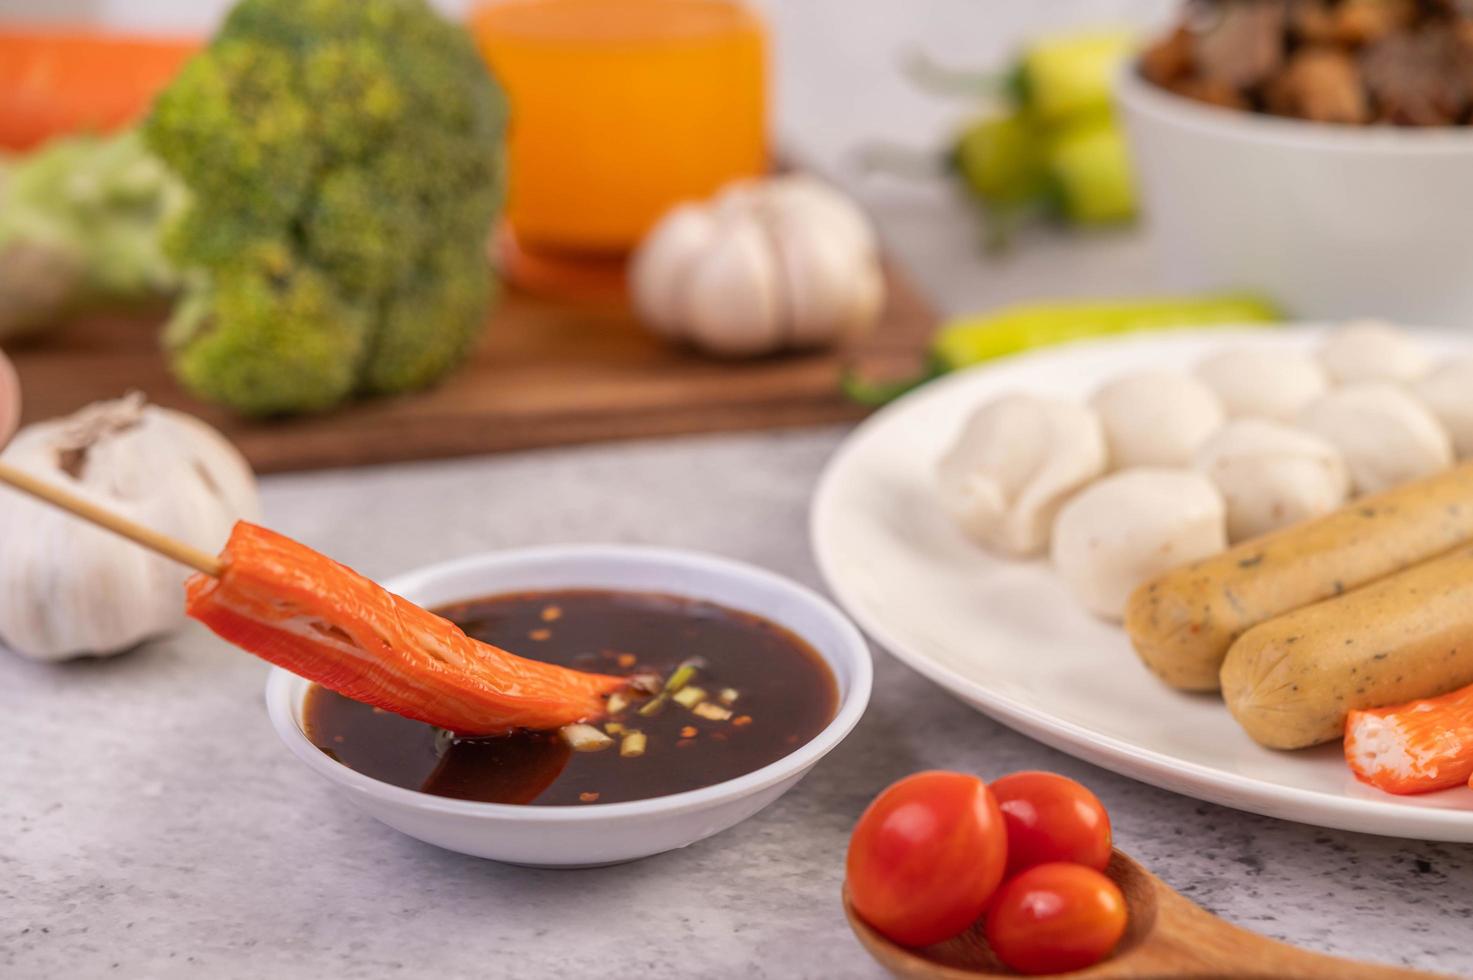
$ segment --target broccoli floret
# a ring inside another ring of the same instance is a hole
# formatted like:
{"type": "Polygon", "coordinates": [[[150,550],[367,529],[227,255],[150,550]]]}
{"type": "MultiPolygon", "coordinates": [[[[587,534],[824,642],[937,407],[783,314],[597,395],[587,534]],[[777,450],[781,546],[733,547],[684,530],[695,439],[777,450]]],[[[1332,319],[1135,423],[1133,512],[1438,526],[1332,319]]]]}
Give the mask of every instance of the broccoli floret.
{"type": "Polygon", "coordinates": [[[0,340],[42,328],[89,304],[142,299],[175,289],[176,273],[164,255],[158,228],[168,212],[179,205],[183,191],[133,131],[112,137],[78,136],[53,140],[36,152],[16,159],[0,173],[0,340]]]}
{"type": "Polygon", "coordinates": [[[167,254],[187,273],[186,294],[164,336],[180,380],[197,393],[254,415],[324,410],[349,397],[405,391],[430,385],[458,363],[480,332],[495,289],[484,246],[502,198],[505,100],[464,31],[440,18],[420,0],[241,0],[211,44],[160,96],[143,128],[148,144],[190,188],[190,203],[166,233],[167,254]]]}

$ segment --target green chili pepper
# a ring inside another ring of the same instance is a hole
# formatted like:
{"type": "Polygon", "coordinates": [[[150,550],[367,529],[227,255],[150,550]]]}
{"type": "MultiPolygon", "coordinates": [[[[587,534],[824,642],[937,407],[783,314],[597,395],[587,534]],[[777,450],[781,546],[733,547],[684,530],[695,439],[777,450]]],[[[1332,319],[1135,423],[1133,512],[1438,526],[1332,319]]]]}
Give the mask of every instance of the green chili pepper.
{"type": "Polygon", "coordinates": [[[1136,195],[1126,142],[1123,135],[1110,118],[1104,117],[1095,120],[1074,122],[1056,135],[1047,153],[1048,172],[1057,190],[1057,198],[1067,219],[1078,225],[1102,225],[1128,221],[1134,217],[1136,209],[1136,195]]]}
{"type": "Polygon", "coordinates": [[[1025,49],[1016,68],[1014,86],[1022,102],[1043,124],[1058,124],[1069,119],[1110,112],[1114,76],[1138,45],[1132,34],[1118,31],[1095,31],[1038,39],[1025,49]]]}
{"type": "Polygon", "coordinates": [[[1162,330],[1219,325],[1268,325],[1283,319],[1282,311],[1270,301],[1244,293],[1198,296],[1020,305],[985,314],[957,317],[945,323],[932,340],[924,369],[918,376],[894,382],[870,382],[848,373],[843,380],[843,389],[850,398],[864,405],[881,405],[945,373],[1020,352],[1068,341],[1149,330],[1162,330]]]}
{"type": "Polygon", "coordinates": [[[1033,122],[1022,111],[979,119],[960,133],[954,150],[953,165],[973,194],[992,204],[1004,204],[1030,201],[1047,192],[1049,178],[1045,156],[1045,147],[1033,122]]]}

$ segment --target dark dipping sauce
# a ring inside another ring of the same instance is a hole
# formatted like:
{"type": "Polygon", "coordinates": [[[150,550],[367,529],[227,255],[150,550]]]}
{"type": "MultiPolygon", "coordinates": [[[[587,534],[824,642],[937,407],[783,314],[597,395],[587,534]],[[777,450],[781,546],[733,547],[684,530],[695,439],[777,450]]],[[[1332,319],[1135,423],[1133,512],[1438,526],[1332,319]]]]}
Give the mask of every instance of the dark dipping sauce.
{"type": "Polygon", "coordinates": [[[608,749],[574,753],[556,732],[522,732],[500,737],[453,737],[438,728],[356,702],[314,684],[305,701],[304,727],[307,737],[326,754],[352,769],[383,782],[444,797],[499,803],[559,805],[632,801],[698,789],[752,772],[786,755],[818,734],[835,715],[839,694],[831,671],[816,651],[790,631],[760,617],[707,602],[653,593],[578,590],[500,595],[437,609],[471,636],[527,657],[587,671],[623,675],[654,672],[667,679],[684,663],[698,657],[702,664],[691,683],[709,693],[714,705],[725,688],[738,692],[727,720],[704,719],[678,703],[666,702],[658,715],[639,716],[642,698],[615,720],[646,735],[643,755],[621,756],[619,734],[608,749]]]}

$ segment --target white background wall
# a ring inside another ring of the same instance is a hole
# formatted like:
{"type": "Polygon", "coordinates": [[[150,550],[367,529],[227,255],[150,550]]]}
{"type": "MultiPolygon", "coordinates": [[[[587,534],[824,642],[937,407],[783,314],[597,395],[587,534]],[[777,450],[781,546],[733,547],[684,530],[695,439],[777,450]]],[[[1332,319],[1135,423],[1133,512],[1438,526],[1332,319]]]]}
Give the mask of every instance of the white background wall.
{"type": "MultiPolygon", "coordinates": [[[[934,138],[967,107],[946,103],[916,91],[899,73],[896,62],[905,51],[918,48],[957,64],[986,65],[1002,60],[1024,37],[1073,24],[1151,21],[1175,6],[1174,0],[764,0],[757,5],[767,10],[775,32],[778,129],[785,143],[826,164],[833,164],[848,146],[869,138],[925,140],[934,138]]],[[[225,0],[0,0],[0,20],[96,24],[123,30],[206,33],[231,3],[225,0]]],[[[475,5],[475,0],[432,0],[438,7],[457,17],[475,5]]]]}
{"type": "MultiPolygon", "coordinates": [[[[757,0],[774,27],[775,126],[782,152],[838,179],[866,201],[892,245],[935,300],[946,310],[980,309],[1007,300],[1060,294],[1104,295],[1150,289],[1153,263],[1139,236],[1104,234],[1084,243],[1043,233],[1003,265],[978,263],[980,233],[975,217],[952,185],[939,181],[924,183],[861,176],[855,164],[855,149],[877,141],[940,150],[963,117],[977,110],[968,100],[946,100],[918,90],[900,71],[900,60],[908,51],[922,50],[947,64],[982,67],[999,66],[1029,36],[1085,25],[1158,23],[1179,5],[1177,0],[757,0]],[[1059,262],[1069,262],[1070,276],[1058,276],[1059,262]]],[[[120,30],[206,33],[230,5],[230,0],[0,0],[0,21],[92,23],[120,30]]],[[[431,0],[449,14],[460,16],[478,0],[431,0]]]]}

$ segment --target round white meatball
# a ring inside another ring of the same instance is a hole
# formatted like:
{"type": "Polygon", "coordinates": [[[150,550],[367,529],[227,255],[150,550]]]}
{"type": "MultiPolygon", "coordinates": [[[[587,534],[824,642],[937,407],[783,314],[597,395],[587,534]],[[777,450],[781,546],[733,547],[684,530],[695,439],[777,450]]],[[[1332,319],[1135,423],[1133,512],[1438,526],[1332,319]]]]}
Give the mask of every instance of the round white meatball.
{"type": "Polygon", "coordinates": [[[1334,510],[1347,499],[1350,488],[1349,472],[1339,451],[1323,438],[1274,420],[1252,418],[1231,421],[1208,440],[1197,455],[1197,467],[1216,485],[1225,503],[1228,538],[1232,543],[1255,537],[1334,510]]]}
{"type": "Polygon", "coordinates": [[[1473,458],[1473,355],[1447,362],[1413,385],[1412,392],[1438,419],[1449,433],[1457,456],[1461,458],[1473,458]]]}
{"type": "Polygon", "coordinates": [[[1148,370],[1125,375],[1106,384],[1096,392],[1091,403],[1099,415],[1104,431],[1112,470],[1139,466],[1189,466],[1197,449],[1224,421],[1223,409],[1217,397],[1205,383],[1183,372],[1166,370],[1148,370]]]}
{"type": "Polygon", "coordinates": [[[1224,502],[1214,485],[1203,474],[1185,469],[1143,468],[1121,471],[1101,479],[1076,495],[1060,511],[1053,530],[1052,558],[1057,570],[1077,597],[1092,613],[1119,621],[1131,592],[1140,584],[1173,567],[1213,555],[1226,547],[1224,502]]]}
{"type": "Polygon", "coordinates": [[[1349,470],[1353,489],[1357,494],[1373,493],[1409,482],[1448,468],[1453,462],[1452,440],[1434,415],[1399,386],[1383,381],[1348,386],[1331,392],[1307,407],[1299,419],[1302,426],[1327,440],[1341,452],[1349,470]]]}
{"type": "Polygon", "coordinates": [[[1419,343],[1404,330],[1380,321],[1365,320],[1346,323],[1327,337],[1320,350],[1320,360],[1334,383],[1345,385],[1371,381],[1407,381],[1425,374],[1430,366],[1428,356],[1419,343]]]}
{"type": "Polygon", "coordinates": [[[1021,557],[1041,552],[1047,545],[1054,516],[1066,498],[1105,470],[1106,460],[1104,437],[1097,416],[1086,407],[1066,401],[1023,394],[1005,395],[983,405],[967,420],[954,444],[938,465],[938,485],[943,506],[971,536],[990,549],[1021,557]]]}
{"type": "Polygon", "coordinates": [[[1325,370],[1313,357],[1303,352],[1250,347],[1226,349],[1203,360],[1196,369],[1197,376],[1212,389],[1219,399],[1227,416],[1231,418],[1257,417],[1291,422],[1305,406],[1326,392],[1329,384],[1325,370]]]}

